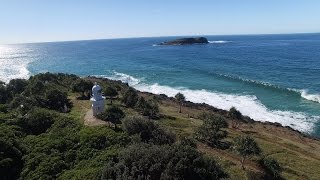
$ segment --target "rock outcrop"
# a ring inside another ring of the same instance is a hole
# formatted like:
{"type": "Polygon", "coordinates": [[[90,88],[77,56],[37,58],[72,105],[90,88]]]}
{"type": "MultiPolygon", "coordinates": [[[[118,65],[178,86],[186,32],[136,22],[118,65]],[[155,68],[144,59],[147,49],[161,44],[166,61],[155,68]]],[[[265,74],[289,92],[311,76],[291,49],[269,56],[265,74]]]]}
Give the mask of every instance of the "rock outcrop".
{"type": "Polygon", "coordinates": [[[163,42],[158,45],[182,45],[199,44],[205,44],[209,43],[207,39],[204,37],[201,37],[197,38],[183,38],[170,41],[163,42]]]}

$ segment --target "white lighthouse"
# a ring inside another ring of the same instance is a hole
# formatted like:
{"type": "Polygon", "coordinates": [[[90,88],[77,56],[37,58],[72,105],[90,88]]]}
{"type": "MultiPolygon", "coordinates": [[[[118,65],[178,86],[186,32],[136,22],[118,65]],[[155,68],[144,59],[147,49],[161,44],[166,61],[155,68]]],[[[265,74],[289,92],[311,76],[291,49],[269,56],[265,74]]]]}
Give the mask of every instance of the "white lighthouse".
{"type": "Polygon", "coordinates": [[[96,82],[95,84],[92,88],[92,96],[90,100],[92,101],[92,105],[93,115],[95,116],[100,113],[104,112],[105,106],[105,98],[106,97],[102,96],[102,89],[96,82]]]}

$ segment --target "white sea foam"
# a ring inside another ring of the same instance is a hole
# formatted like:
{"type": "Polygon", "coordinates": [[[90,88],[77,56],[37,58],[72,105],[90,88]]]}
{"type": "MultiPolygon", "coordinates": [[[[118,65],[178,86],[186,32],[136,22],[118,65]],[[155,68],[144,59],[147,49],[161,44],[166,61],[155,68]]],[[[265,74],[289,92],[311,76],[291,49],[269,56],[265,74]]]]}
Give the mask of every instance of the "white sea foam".
{"type": "Polygon", "coordinates": [[[301,90],[301,97],[302,97],[308,100],[320,103],[320,94],[309,94],[307,90],[301,90]]]}
{"type": "Polygon", "coordinates": [[[219,44],[228,43],[231,41],[218,40],[216,41],[208,41],[209,43],[214,44],[219,44]]]}
{"type": "Polygon", "coordinates": [[[156,84],[149,85],[129,75],[115,72],[111,78],[119,80],[127,80],[123,82],[125,82],[132,86],[141,91],[154,93],[155,94],[165,94],[172,97],[179,92],[183,93],[188,101],[199,103],[205,103],[221,109],[228,110],[233,106],[237,108],[241,113],[254,119],[258,121],[278,122],[285,126],[289,126],[297,130],[305,132],[312,132],[315,122],[320,120],[320,116],[309,116],[304,113],[300,112],[296,112],[275,110],[271,110],[266,107],[254,96],[250,96],[227,94],[219,92],[210,91],[204,90],[192,90],[185,88],[175,88],[167,86],[156,84]]]}
{"type": "Polygon", "coordinates": [[[11,79],[20,78],[26,79],[30,76],[30,72],[28,71],[27,66],[30,63],[30,59],[29,59],[25,56],[24,52],[17,49],[18,48],[4,46],[0,46],[0,80],[5,82],[8,83],[11,79]]]}

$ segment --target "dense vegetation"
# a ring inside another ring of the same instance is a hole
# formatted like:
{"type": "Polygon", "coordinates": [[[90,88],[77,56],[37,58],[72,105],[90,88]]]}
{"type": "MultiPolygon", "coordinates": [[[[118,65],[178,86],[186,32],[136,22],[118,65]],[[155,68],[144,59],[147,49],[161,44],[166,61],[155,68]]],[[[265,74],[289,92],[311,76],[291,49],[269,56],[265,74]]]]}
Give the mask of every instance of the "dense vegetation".
{"type": "MultiPolygon", "coordinates": [[[[92,78],[80,78],[74,75],[45,73],[33,76],[28,80],[18,79],[12,80],[7,84],[0,82],[0,179],[161,179],[209,179],[234,178],[234,172],[230,171],[221,158],[206,152],[204,147],[208,146],[209,152],[222,152],[237,157],[239,169],[244,168],[247,179],[282,179],[281,174],[284,169],[275,158],[268,157],[253,136],[241,136],[233,133],[230,138],[229,126],[236,131],[241,128],[240,123],[248,120],[240,112],[233,108],[225,114],[218,114],[213,111],[207,111],[198,113],[199,125],[193,125],[192,131],[185,133],[181,132],[183,125],[174,125],[177,121],[171,111],[181,116],[195,116],[188,112],[188,105],[183,94],[179,93],[170,101],[164,101],[162,96],[145,95],[118,81],[104,80],[92,78]],[[95,81],[98,81],[110,102],[105,111],[96,117],[107,122],[108,126],[87,126],[83,124],[84,113],[81,108],[86,104],[90,109],[90,90],[95,81]],[[251,168],[251,162],[255,162],[263,174],[257,175],[251,168]],[[174,106],[167,106],[169,102],[173,102],[174,106]],[[233,120],[228,122],[229,117],[233,120]]],[[[188,121],[195,123],[191,117],[188,121]]]]}

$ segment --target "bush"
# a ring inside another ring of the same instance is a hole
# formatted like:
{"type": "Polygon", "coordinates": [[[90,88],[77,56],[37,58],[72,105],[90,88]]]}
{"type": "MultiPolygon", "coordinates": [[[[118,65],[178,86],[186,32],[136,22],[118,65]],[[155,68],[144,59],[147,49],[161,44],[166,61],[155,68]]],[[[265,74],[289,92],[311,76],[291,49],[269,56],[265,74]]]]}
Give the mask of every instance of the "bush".
{"type": "Polygon", "coordinates": [[[138,95],[136,91],[137,90],[132,89],[134,88],[129,87],[125,92],[122,98],[122,102],[128,107],[132,107],[131,108],[135,107],[136,104],[138,99],[138,95]]]}
{"type": "Polygon", "coordinates": [[[121,124],[121,118],[122,120],[125,116],[125,114],[119,107],[115,106],[111,106],[109,107],[105,110],[106,111],[97,115],[98,118],[104,121],[109,121],[114,124],[115,124],[116,127],[116,124],[121,124]]]}
{"type": "Polygon", "coordinates": [[[147,101],[143,98],[145,97],[140,97],[135,107],[135,108],[138,112],[144,116],[148,116],[150,118],[154,119],[158,118],[159,112],[159,108],[156,102],[155,102],[151,100],[147,101]]]}
{"type": "Polygon", "coordinates": [[[75,92],[79,92],[81,93],[81,97],[83,98],[85,97],[89,98],[90,97],[90,93],[92,86],[93,88],[93,83],[90,81],[89,81],[82,79],[78,79],[72,86],[72,91],[75,92]],[[85,95],[86,94],[88,95],[85,95]]]}
{"type": "Polygon", "coordinates": [[[112,104],[112,100],[116,95],[117,97],[118,93],[116,89],[110,86],[108,86],[104,89],[104,93],[106,97],[107,96],[110,100],[111,105],[112,104]]]}
{"type": "Polygon", "coordinates": [[[18,178],[23,166],[23,162],[22,157],[24,152],[23,151],[22,145],[20,143],[20,134],[13,126],[9,126],[4,124],[0,124],[0,171],[1,177],[0,179],[18,179],[18,178]]]}
{"type": "Polygon", "coordinates": [[[134,135],[138,134],[143,142],[148,142],[156,144],[170,144],[174,142],[175,141],[175,137],[172,133],[168,132],[161,128],[151,120],[147,120],[143,118],[139,117],[136,117],[132,116],[134,117],[129,117],[124,119],[123,122],[123,126],[122,126],[125,132],[126,132],[130,135],[134,135]]]}
{"type": "Polygon", "coordinates": [[[226,175],[218,164],[213,159],[205,158],[195,149],[189,146],[175,145],[163,145],[165,146],[142,144],[134,144],[121,151],[117,159],[108,163],[102,173],[102,179],[184,179],[188,180],[199,179],[219,179],[227,176],[226,175]]]}
{"type": "Polygon", "coordinates": [[[38,135],[47,131],[47,129],[49,129],[54,122],[54,120],[58,115],[48,110],[39,108],[36,108],[32,110],[28,112],[29,113],[18,120],[18,125],[21,126],[25,133],[26,132],[28,134],[38,135]]]}
{"type": "Polygon", "coordinates": [[[266,157],[267,158],[262,158],[259,162],[260,164],[265,170],[267,174],[268,177],[269,175],[271,179],[281,179],[281,175],[282,167],[280,165],[275,159],[266,157]]]}
{"type": "Polygon", "coordinates": [[[236,122],[243,119],[243,117],[240,111],[238,111],[235,107],[231,107],[228,113],[228,115],[231,119],[232,117],[232,127],[234,128],[238,128],[239,126],[239,122],[236,122]]]}
{"type": "Polygon", "coordinates": [[[197,139],[211,146],[219,147],[221,144],[221,140],[227,136],[227,132],[224,130],[221,129],[223,128],[227,128],[228,126],[227,122],[225,120],[222,116],[216,115],[210,115],[205,119],[203,123],[199,128],[196,135],[197,139]]]}
{"type": "Polygon", "coordinates": [[[6,87],[7,87],[7,93],[8,91],[11,95],[11,97],[13,97],[17,94],[19,94],[23,92],[28,84],[28,81],[24,79],[14,79],[10,80],[10,81],[6,87]]]}
{"type": "Polygon", "coordinates": [[[46,107],[49,109],[55,110],[57,111],[64,112],[66,107],[68,110],[71,106],[71,104],[67,96],[67,94],[59,90],[55,89],[50,89],[46,94],[45,98],[46,102],[46,107]]]}
{"type": "Polygon", "coordinates": [[[5,85],[0,81],[0,104],[3,104],[7,102],[9,98],[9,94],[7,90],[5,85]]]}

